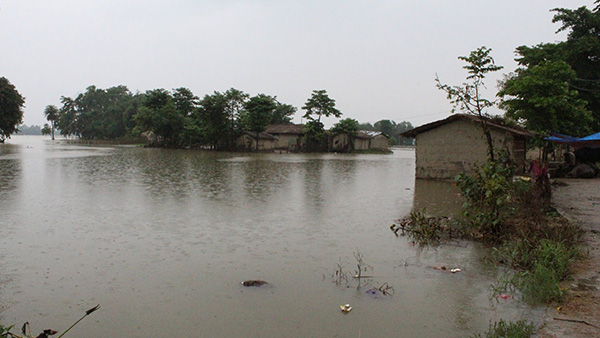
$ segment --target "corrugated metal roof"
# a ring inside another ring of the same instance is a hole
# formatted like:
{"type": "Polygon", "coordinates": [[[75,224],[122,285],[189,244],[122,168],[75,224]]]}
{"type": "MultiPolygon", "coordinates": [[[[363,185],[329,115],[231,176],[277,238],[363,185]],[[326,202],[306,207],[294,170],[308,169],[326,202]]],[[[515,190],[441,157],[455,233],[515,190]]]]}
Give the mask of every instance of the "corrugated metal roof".
{"type": "Polygon", "coordinates": [[[385,134],[379,131],[371,131],[365,130],[361,130],[358,132],[358,136],[362,136],[366,138],[371,138],[381,135],[387,136],[385,134]]]}

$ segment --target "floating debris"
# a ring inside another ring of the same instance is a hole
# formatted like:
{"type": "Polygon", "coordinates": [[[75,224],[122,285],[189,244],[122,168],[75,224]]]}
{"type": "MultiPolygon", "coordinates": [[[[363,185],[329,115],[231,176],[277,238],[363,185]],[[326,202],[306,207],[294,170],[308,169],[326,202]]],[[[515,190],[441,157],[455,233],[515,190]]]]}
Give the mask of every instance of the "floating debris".
{"type": "Polygon", "coordinates": [[[347,313],[351,311],[352,310],[352,306],[351,308],[350,304],[346,304],[344,305],[340,305],[341,310],[343,313],[347,313]]]}
{"type": "Polygon", "coordinates": [[[387,281],[386,283],[385,283],[378,287],[373,287],[365,292],[367,294],[371,295],[375,298],[377,298],[378,294],[381,294],[385,296],[393,296],[394,292],[394,288],[388,285],[387,281]]]}
{"type": "Polygon", "coordinates": [[[462,269],[460,268],[453,268],[451,269],[443,265],[441,266],[431,266],[430,268],[434,269],[435,270],[439,270],[441,271],[455,273],[462,272],[462,269]]]}
{"type": "Polygon", "coordinates": [[[246,287],[258,287],[269,284],[268,282],[261,280],[248,280],[242,282],[242,285],[246,287]]]}

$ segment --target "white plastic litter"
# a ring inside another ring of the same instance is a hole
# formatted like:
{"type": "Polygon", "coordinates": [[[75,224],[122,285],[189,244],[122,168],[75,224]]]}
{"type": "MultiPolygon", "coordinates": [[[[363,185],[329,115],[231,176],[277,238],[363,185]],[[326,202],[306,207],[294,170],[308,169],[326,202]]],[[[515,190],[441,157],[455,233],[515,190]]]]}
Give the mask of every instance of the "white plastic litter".
{"type": "Polygon", "coordinates": [[[342,311],[342,312],[347,313],[351,311],[352,310],[352,306],[351,308],[350,304],[344,304],[346,305],[341,305],[340,307],[342,311]]]}

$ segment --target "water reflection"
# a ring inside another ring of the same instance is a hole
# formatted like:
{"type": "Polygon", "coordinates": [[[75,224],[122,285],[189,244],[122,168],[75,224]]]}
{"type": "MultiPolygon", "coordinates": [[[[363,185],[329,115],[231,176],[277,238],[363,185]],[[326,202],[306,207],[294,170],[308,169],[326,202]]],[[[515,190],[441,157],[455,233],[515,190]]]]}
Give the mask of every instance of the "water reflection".
{"type": "Polygon", "coordinates": [[[433,216],[444,216],[461,217],[463,199],[460,194],[460,190],[454,185],[452,181],[420,179],[416,179],[415,181],[413,209],[420,211],[426,210],[426,214],[433,216]]]}
{"type": "Polygon", "coordinates": [[[6,200],[7,200],[6,195],[13,193],[17,186],[18,186],[18,182],[21,176],[21,163],[16,160],[0,160],[0,202],[6,200]]]}

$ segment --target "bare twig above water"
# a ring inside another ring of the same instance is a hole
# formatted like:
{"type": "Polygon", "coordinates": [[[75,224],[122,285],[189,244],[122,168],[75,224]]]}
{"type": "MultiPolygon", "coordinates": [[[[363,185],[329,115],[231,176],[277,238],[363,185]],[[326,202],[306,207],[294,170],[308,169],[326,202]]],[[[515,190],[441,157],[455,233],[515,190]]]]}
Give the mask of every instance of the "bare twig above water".
{"type": "Polygon", "coordinates": [[[600,329],[600,326],[595,325],[584,320],[572,319],[563,318],[559,318],[555,317],[554,320],[572,322],[585,324],[587,325],[598,328],[600,329]]]}

